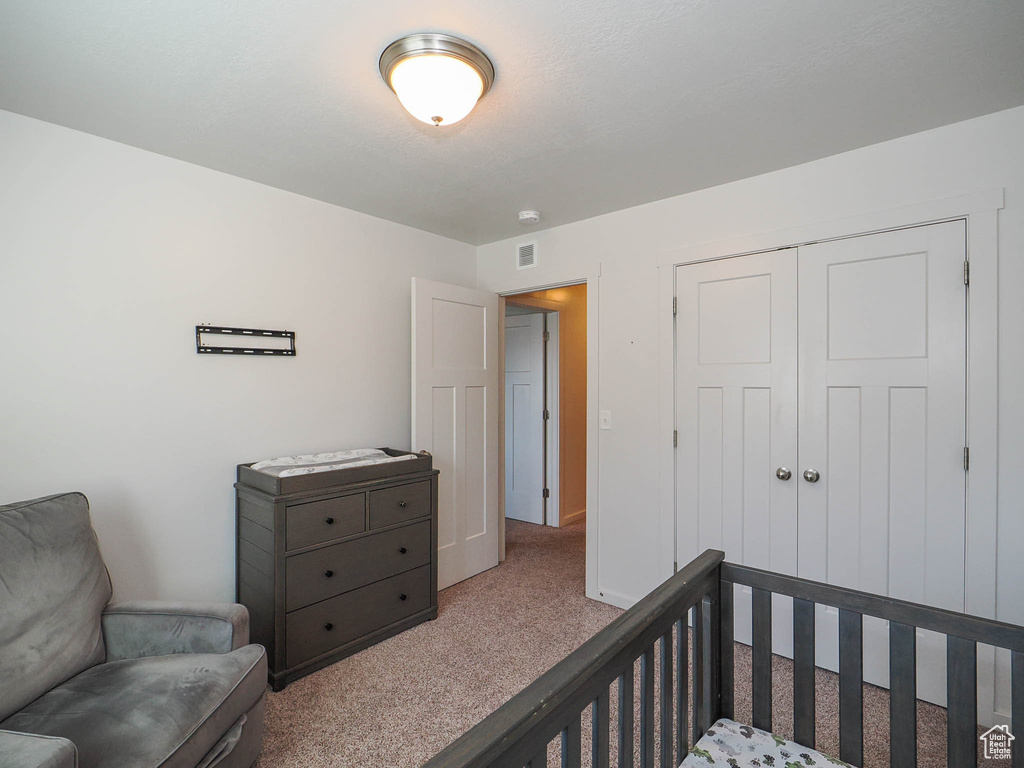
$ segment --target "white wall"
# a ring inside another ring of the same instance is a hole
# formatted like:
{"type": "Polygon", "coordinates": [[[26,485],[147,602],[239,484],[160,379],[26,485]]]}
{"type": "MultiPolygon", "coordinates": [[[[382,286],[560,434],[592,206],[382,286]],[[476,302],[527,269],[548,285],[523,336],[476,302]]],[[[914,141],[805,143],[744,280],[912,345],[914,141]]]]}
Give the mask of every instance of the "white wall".
{"type": "Polygon", "coordinates": [[[73,489],[85,491],[118,598],[232,599],[234,588],[234,468],[237,463],[281,455],[358,446],[410,447],[410,276],[473,285],[475,273],[474,249],[468,245],[32,119],[0,111],[0,396],[0,504],[73,489]],[[254,359],[196,355],[194,325],[215,324],[296,330],[298,356],[254,359]]]}
{"type": "Polygon", "coordinates": [[[1024,189],[1024,111],[1022,107],[749,179],[536,233],[539,267],[517,273],[514,267],[515,238],[478,248],[478,286],[495,291],[521,290],[584,275],[600,262],[599,379],[600,408],[613,411],[613,430],[600,432],[599,475],[598,588],[632,600],[641,597],[665,575],[658,570],[658,466],[653,448],[657,437],[658,367],[658,289],[657,264],[670,260],[666,252],[686,246],[781,230],[1001,187],[1005,188],[1005,209],[999,213],[999,336],[999,492],[998,617],[1024,624],[1024,396],[1024,189]]]}

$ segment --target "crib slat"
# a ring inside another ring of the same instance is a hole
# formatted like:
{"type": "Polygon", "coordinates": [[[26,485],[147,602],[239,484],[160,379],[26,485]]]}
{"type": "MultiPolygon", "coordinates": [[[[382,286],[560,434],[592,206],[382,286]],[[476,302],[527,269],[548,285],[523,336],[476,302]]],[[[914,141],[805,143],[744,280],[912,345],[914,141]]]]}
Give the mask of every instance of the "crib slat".
{"type": "Polygon", "coordinates": [[[634,768],[634,670],[632,664],[619,678],[618,725],[618,752],[620,768],[634,768]]]}
{"type": "Polygon", "coordinates": [[[917,761],[916,672],[916,631],[914,627],[896,622],[890,622],[889,630],[890,682],[890,764],[896,766],[915,766],[917,761]]]}
{"type": "Polygon", "coordinates": [[[699,601],[692,607],[693,627],[692,675],[692,697],[693,707],[692,730],[692,743],[696,744],[703,733],[700,725],[703,720],[702,703],[702,693],[704,686],[704,668],[703,663],[704,653],[702,628],[704,621],[703,601],[699,601]]]}
{"type": "Polygon", "coordinates": [[[681,760],[688,751],[688,679],[689,675],[688,664],[688,623],[685,617],[676,623],[676,744],[681,760]]]}
{"type": "MultiPolygon", "coordinates": [[[[1024,735],[1024,693],[1024,652],[1012,652],[1011,659],[1011,716],[1014,730],[1024,735]]],[[[1012,756],[1012,768],[1024,768],[1024,741],[1021,746],[1014,746],[1011,742],[1012,756]]]]}
{"type": "Polygon", "coordinates": [[[861,765],[863,761],[863,685],[862,614],[852,611],[839,609],[839,676],[840,759],[855,765],[861,765]]]}
{"type": "Polygon", "coordinates": [[[582,736],[581,721],[579,715],[572,720],[568,727],[562,731],[562,755],[561,764],[562,768],[581,768],[582,748],[582,736]]]}
{"type": "Polygon", "coordinates": [[[721,717],[732,719],[734,714],[734,587],[732,583],[722,581],[720,585],[721,634],[720,643],[721,674],[720,687],[720,707],[721,717]]]}
{"type": "Polygon", "coordinates": [[[977,659],[976,642],[950,635],[946,637],[947,647],[947,730],[948,752],[947,765],[951,768],[969,768],[977,765],[977,659]]]}
{"type": "Polygon", "coordinates": [[[796,742],[814,748],[816,735],[815,714],[815,605],[812,601],[797,598],[793,599],[794,662],[794,734],[796,742]]]}
{"type": "Polygon", "coordinates": [[[641,760],[643,768],[654,768],[655,760],[654,744],[655,716],[654,705],[655,701],[654,686],[655,682],[654,655],[654,649],[652,647],[645,650],[641,658],[641,706],[640,719],[641,741],[641,760]]]}
{"type": "Polygon", "coordinates": [[[660,651],[660,697],[661,711],[660,724],[661,768],[674,768],[673,759],[672,727],[673,717],[672,674],[672,634],[670,630],[661,638],[660,651]]]}
{"type": "Polygon", "coordinates": [[[526,768],[548,768],[547,751],[546,745],[540,753],[535,756],[527,765],[526,768]]]}
{"type": "Polygon", "coordinates": [[[772,726],[772,625],[771,592],[762,589],[752,588],[752,701],[753,727],[771,732],[772,726]]]}
{"type": "Polygon", "coordinates": [[[595,768],[608,768],[610,746],[608,735],[608,727],[611,723],[611,703],[607,690],[602,690],[594,701],[594,707],[591,719],[593,726],[593,733],[590,743],[590,764],[595,768]]]}
{"type": "Polygon", "coordinates": [[[719,641],[717,623],[717,603],[709,596],[705,596],[702,600],[702,609],[704,620],[701,630],[704,653],[702,658],[703,682],[701,701],[702,723],[702,733],[711,727],[715,721],[715,716],[717,699],[718,645],[719,641]]]}

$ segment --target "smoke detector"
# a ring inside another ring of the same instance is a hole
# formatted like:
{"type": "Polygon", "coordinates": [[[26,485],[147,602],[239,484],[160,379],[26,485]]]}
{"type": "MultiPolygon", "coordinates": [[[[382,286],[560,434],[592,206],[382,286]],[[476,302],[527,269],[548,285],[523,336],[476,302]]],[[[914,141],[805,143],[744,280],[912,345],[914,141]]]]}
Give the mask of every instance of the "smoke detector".
{"type": "Polygon", "coordinates": [[[540,212],[536,210],[523,210],[518,213],[518,220],[521,225],[532,225],[538,223],[540,220],[540,212]]]}

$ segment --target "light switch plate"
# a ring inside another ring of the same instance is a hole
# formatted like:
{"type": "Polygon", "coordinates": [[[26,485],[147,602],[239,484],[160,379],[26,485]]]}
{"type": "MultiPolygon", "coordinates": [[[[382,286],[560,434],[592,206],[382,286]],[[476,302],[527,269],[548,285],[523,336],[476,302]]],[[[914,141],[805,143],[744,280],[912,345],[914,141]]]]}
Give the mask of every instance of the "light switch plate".
{"type": "Polygon", "coordinates": [[[611,410],[601,410],[599,414],[600,429],[605,430],[611,430],[611,410]]]}

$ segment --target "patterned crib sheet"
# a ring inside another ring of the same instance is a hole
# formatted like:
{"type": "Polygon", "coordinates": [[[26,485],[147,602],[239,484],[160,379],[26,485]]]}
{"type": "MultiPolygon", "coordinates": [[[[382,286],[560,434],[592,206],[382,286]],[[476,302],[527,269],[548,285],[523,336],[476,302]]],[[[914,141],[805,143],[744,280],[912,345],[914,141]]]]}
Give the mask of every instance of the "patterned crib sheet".
{"type": "Polygon", "coordinates": [[[833,766],[853,768],[846,763],[784,738],[728,719],[719,719],[690,750],[680,768],[706,768],[711,765],[727,768],[804,768],[810,766],[829,768],[833,766]]]}
{"type": "Polygon", "coordinates": [[[250,468],[275,477],[287,477],[368,465],[403,461],[417,458],[413,455],[390,456],[380,449],[352,449],[335,452],[284,457],[257,462],[250,468]]]}

